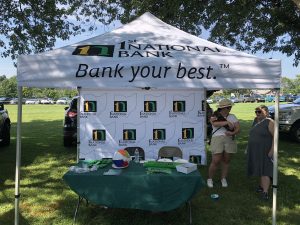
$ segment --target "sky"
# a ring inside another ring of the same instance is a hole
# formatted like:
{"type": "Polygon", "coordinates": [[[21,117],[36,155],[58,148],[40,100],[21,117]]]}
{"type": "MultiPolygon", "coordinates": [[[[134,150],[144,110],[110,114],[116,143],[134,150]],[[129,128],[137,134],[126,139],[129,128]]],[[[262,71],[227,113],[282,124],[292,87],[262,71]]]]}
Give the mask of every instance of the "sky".
{"type": "MultiPolygon", "coordinates": [[[[291,79],[295,79],[296,75],[300,75],[300,66],[296,67],[293,66],[293,57],[288,57],[278,52],[271,52],[266,54],[260,53],[254,54],[257,56],[261,58],[267,59],[270,58],[276,59],[280,59],[282,64],[282,77],[287,77],[291,79]]],[[[83,40],[108,32],[119,27],[121,25],[117,24],[113,24],[109,27],[107,26],[103,26],[100,30],[99,28],[97,33],[87,33],[74,37],[66,41],[64,41],[58,40],[56,44],[55,48],[57,48],[76,43],[83,40]]],[[[0,58],[0,76],[2,75],[6,75],[6,77],[10,77],[16,75],[17,71],[16,67],[14,67],[13,62],[10,58],[0,58]]],[[[201,37],[204,38],[205,40],[205,37],[201,37]]]]}

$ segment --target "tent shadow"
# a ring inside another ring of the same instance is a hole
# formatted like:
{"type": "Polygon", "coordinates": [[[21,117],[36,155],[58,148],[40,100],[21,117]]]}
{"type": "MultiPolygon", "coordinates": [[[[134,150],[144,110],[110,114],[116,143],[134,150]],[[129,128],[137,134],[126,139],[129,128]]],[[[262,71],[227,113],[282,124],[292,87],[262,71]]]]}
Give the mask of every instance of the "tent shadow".
{"type": "MultiPolygon", "coordinates": [[[[15,214],[14,216],[14,209],[12,209],[8,211],[1,215],[0,214],[0,218],[1,224],[13,224],[15,214]]],[[[25,225],[29,225],[30,223],[23,217],[21,213],[20,212],[19,219],[19,224],[25,225]]]]}

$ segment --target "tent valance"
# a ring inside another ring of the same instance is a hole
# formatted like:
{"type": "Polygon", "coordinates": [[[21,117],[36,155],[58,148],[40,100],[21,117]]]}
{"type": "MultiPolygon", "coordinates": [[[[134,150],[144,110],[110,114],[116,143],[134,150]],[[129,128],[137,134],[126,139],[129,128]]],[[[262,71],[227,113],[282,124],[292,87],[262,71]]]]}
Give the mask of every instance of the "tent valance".
{"type": "Polygon", "coordinates": [[[189,34],[167,24],[155,17],[151,13],[146,13],[136,20],[113,31],[81,42],[51,51],[35,55],[20,56],[18,60],[18,86],[39,87],[73,88],[79,86],[89,88],[107,87],[112,88],[133,88],[137,87],[168,88],[204,88],[209,89],[252,88],[263,89],[280,88],[281,67],[280,60],[261,59],[208,41],[189,34]]]}

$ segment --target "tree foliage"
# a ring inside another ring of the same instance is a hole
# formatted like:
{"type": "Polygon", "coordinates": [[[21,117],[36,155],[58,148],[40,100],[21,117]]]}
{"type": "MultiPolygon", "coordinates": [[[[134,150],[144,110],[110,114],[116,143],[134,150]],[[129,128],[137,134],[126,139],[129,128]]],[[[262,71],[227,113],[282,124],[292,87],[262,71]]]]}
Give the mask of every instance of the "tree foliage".
{"type": "Polygon", "coordinates": [[[300,60],[300,15],[299,2],[295,0],[263,0],[259,1],[247,0],[240,1],[234,0],[157,0],[140,1],[136,0],[32,0],[25,1],[14,0],[1,0],[0,17],[0,53],[2,57],[10,56],[14,59],[20,54],[36,53],[51,49],[58,39],[66,40],[71,36],[96,29],[99,24],[107,25],[116,20],[126,23],[148,11],[164,21],[185,31],[199,36],[204,28],[210,31],[210,40],[226,46],[231,46],[239,50],[254,53],[258,51],[266,52],[278,51],[294,58],[294,65],[297,66],[300,60]]]}
{"type": "MultiPolygon", "coordinates": [[[[77,95],[79,95],[78,94],[77,90],[53,89],[55,88],[34,88],[24,87],[23,90],[23,97],[26,98],[43,98],[47,97],[55,99],[57,99],[61,97],[73,97],[77,95]]],[[[17,81],[16,76],[14,76],[10,78],[6,78],[6,77],[2,80],[0,80],[0,97],[18,97],[17,88],[17,81]]]]}

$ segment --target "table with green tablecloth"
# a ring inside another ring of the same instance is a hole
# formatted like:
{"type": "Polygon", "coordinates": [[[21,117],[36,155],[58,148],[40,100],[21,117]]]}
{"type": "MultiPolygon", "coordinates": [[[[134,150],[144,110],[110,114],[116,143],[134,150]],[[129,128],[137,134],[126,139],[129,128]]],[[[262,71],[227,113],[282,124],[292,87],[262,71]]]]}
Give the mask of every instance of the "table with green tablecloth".
{"type": "Polygon", "coordinates": [[[95,204],[106,206],[110,208],[126,208],[147,210],[154,211],[167,211],[172,210],[180,206],[184,203],[190,201],[193,196],[204,186],[204,182],[198,170],[187,174],[177,172],[176,169],[172,169],[170,173],[147,173],[147,169],[142,164],[138,163],[130,162],[129,167],[122,169],[121,175],[104,175],[103,173],[112,168],[112,165],[110,164],[104,168],[100,168],[95,171],[83,173],[79,173],[68,171],[63,177],[63,178],[73,191],[83,198],[95,204]]]}

